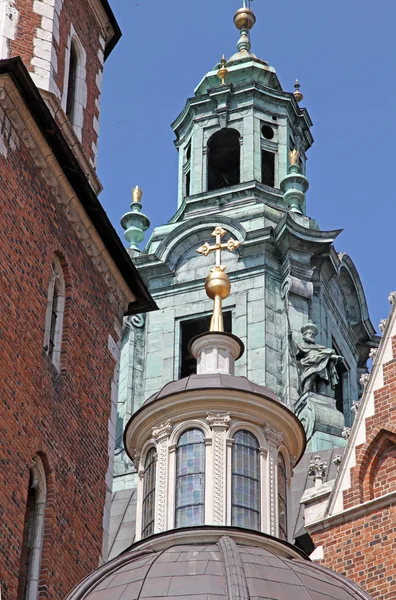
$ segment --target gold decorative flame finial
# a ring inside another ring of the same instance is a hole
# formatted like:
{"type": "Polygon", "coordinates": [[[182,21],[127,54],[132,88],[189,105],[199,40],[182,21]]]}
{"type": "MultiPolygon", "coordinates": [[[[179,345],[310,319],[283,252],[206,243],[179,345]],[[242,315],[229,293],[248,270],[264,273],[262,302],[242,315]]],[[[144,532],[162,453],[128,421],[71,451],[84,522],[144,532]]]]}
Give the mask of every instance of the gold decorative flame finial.
{"type": "Polygon", "coordinates": [[[132,191],[132,199],[133,203],[140,203],[143,194],[143,190],[138,186],[135,186],[132,191]]]}
{"type": "Polygon", "coordinates": [[[214,301],[213,312],[210,325],[210,332],[224,332],[224,327],[222,311],[222,301],[228,297],[230,292],[231,286],[228,275],[225,273],[226,267],[221,264],[221,252],[226,249],[232,252],[237,248],[242,245],[242,241],[238,241],[231,238],[225,243],[221,243],[221,239],[226,235],[226,232],[219,224],[211,234],[215,239],[215,244],[211,247],[207,242],[195,251],[207,257],[211,252],[216,252],[216,265],[210,269],[210,272],[206,279],[205,287],[208,297],[214,301]]]}
{"type": "Polygon", "coordinates": [[[225,85],[225,79],[228,74],[228,70],[226,67],[226,60],[224,55],[224,53],[220,62],[220,68],[217,73],[217,75],[221,80],[221,85],[225,85]]]}
{"type": "Polygon", "coordinates": [[[304,99],[302,98],[304,98],[302,93],[300,91],[300,87],[301,87],[298,79],[297,78],[294,85],[295,89],[294,96],[298,104],[299,103],[304,99]]]}
{"type": "Polygon", "coordinates": [[[295,165],[299,165],[299,161],[300,155],[298,150],[297,149],[293,149],[289,151],[289,162],[290,166],[295,165]]]}

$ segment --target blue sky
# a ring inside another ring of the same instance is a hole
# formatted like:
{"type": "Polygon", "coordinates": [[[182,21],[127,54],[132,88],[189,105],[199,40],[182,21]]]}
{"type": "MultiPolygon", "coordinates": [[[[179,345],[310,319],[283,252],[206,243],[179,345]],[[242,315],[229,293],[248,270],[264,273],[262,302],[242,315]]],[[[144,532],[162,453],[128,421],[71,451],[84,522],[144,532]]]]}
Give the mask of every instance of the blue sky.
{"type": "MultiPolygon", "coordinates": [[[[314,124],[312,131],[315,142],[308,155],[307,175],[311,184],[307,199],[307,212],[324,229],[345,229],[336,242],[336,251],[348,253],[354,261],[363,282],[374,327],[389,314],[388,293],[396,288],[396,278],[393,259],[396,220],[395,193],[392,187],[392,174],[396,169],[396,86],[394,30],[396,7],[390,0],[374,3],[367,0],[337,0],[330,2],[307,0],[303,2],[256,0],[251,3],[258,19],[252,34],[252,51],[275,67],[283,88],[292,91],[295,78],[299,77],[304,98],[303,106],[307,107],[314,124]]],[[[124,36],[106,63],[103,88],[98,172],[104,186],[101,200],[112,222],[123,240],[119,219],[128,210],[132,186],[139,184],[144,190],[144,210],[155,227],[167,221],[177,209],[177,154],[170,125],[202,77],[225,54],[227,58],[235,52],[238,33],[231,20],[240,0],[188,0],[172,3],[161,0],[111,0],[112,6],[124,36]]]]}

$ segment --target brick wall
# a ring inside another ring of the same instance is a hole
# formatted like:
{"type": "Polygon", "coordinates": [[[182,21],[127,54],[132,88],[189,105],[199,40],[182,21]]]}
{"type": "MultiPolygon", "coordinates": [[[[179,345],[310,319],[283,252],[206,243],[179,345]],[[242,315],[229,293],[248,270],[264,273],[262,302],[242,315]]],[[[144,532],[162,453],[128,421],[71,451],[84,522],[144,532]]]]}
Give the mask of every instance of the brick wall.
{"type": "Polygon", "coordinates": [[[347,576],[368,592],[375,599],[396,599],[396,569],[395,562],[396,540],[396,460],[396,361],[394,357],[396,349],[396,336],[391,336],[387,341],[385,337],[383,344],[388,344],[389,350],[385,349],[386,358],[376,376],[380,386],[373,380],[373,406],[370,406],[370,393],[367,398],[366,406],[358,410],[367,410],[360,426],[365,428],[364,442],[355,446],[356,463],[350,470],[350,485],[343,492],[343,511],[350,509],[348,513],[335,514],[323,522],[324,530],[311,533],[315,546],[322,546],[324,555],[323,564],[347,576]]]}
{"type": "Polygon", "coordinates": [[[40,597],[62,599],[70,589],[97,565],[101,554],[103,533],[102,527],[106,490],[105,476],[108,468],[108,424],[110,416],[110,388],[117,362],[108,347],[109,335],[116,336],[113,328],[116,310],[109,297],[109,290],[102,276],[93,265],[61,205],[57,203],[24,145],[12,137],[0,146],[0,226],[1,230],[0,253],[0,387],[1,391],[0,452],[0,576],[3,600],[15,600],[17,595],[25,513],[29,486],[29,470],[33,456],[40,454],[46,471],[47,497],[41,574],[40,597]],[[51,258],[55,252],[60,255],[66,268],[66,292],[65,329],[59,373],[42,349],[51,258]]]}
{"type": "Polygon", "coordinates": [[[96,165],[102,72],[103,72],[104,40],[101,34],[101,27],[88,0],[19,0],[15,0],[16,22],[14,39],[8,41],[10,57],[20,55],[38,87],[54,94],[65,109],[65,72],[68,68],[68,50],[72,30],[77,35],[86,54],[86,92],[84,100],[84,110],[82,136],[78,135],[86,155],[93,165],[96,165]]]}

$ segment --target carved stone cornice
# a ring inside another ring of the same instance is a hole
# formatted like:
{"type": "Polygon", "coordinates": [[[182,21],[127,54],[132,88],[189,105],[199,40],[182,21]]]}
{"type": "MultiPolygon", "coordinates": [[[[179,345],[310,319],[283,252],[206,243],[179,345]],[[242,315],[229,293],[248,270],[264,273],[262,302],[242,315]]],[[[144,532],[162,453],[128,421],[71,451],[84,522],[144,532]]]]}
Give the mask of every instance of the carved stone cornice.
{"type": "Polygon", "coordinates": [[[211,428],[222,428],[227,429],[231,421],[231,417],[228,412],[226,413],[208,413],[206,418],[211,428]]]}
{"type": "Polygon", "coordinates": [[[62,207],[67,218],[84,247],[87,254],[91,259],[97,270],[102,276],[105,283],[111,292],[117,304],[126,312],[128,305],[136,300],[88,216],[65,174],[34,121],[16,86],[9,75],[3,73],[0,77],[0,105],[9,119],[16,135],[26,148],[52,193],[57,204],[62,207]]]}
{"type": "Polygon", "coordinates": [[[171,432],[173,428],[173,425],[172,425],[170,420],[167,420],[167,421],[152,429],[152,434],[155,439],[159,440],[165,437],[168,437],[171,432]]]}
{"type": "Polygon", "coordinates": [[[272,427],[268,425],[267,425],[263,428],[265,439],[266,437],[267,441],[277,448],[280,446],[283,440],[283,434],[278,431],[272,427]]]}

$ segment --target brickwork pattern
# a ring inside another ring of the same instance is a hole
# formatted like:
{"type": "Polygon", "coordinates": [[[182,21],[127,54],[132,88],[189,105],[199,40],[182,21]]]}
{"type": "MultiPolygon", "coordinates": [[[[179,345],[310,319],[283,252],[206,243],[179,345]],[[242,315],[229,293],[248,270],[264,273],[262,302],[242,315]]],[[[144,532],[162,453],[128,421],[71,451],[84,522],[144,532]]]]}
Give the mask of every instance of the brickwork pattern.
{"type": "Polygon", "coordinates": [[[47,498],[39,597],[62,599],[72,587],[98,565],[102,549],[102,528],[106,489],[105,478],[109,461],[108,450],[111,384],[117,360],[108,349],[109,334],[117,339],[114,330],[115,309],[103,277],[94,266],[61,206],[57,204],[24,145],[16,143],[0,156],[0,200],[1,204],[0,285],[2,300],[0,315],[0,402],[2,418],[0,425],[0,577],[3,600],[17,599],[18,582],[31,460],[38,452],[42,458],[47,474],[47,498]],[[44,329],[51,258],[55,252],[62,256],[66,285],[66,301],[60,373],[43,350],[44,329]]]}
{"type": "MultiPolygon", "coordinates": [[[[353,580],[375,598],[392,599],[396,598],[396,569],[395,565],[396,533],[396,499],[391,496],[387,507],[377,508],[373,507],[366,516],[361,516],[311,535],[316,546],[323,546],[324,554],[323,564],[339,572],[353,580]]],[[[365,418],[366,442],[356,447],[356,464],[351,470],[351,487],[343,491],[344,509],[350,509],[396,491],[396,412],[395,408],[396,388],[396,359],[394,358],[382,365],[384,386],[374,392],[374,414],[365,418]]],[[[396,338],[392,337],[393,358],[396,354],[396,338]]]]}

